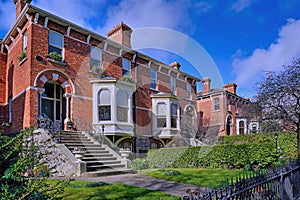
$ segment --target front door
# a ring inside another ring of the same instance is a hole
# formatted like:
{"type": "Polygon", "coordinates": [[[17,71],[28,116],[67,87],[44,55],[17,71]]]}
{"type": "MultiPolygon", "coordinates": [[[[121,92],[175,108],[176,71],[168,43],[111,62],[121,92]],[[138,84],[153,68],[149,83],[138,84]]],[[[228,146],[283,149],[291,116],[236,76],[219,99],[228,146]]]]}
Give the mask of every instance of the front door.
{"type": "Polygon", "coordinates": [[[49,118],[57,125],[61,128],[62,126],[62,100],[63,92],[62,88],[59,83],[55,82],[46,82],[44,86],[45,92],[41,95],[42,100],[42,104],[41,108],[42,114],[46,115],[49,118]]]}

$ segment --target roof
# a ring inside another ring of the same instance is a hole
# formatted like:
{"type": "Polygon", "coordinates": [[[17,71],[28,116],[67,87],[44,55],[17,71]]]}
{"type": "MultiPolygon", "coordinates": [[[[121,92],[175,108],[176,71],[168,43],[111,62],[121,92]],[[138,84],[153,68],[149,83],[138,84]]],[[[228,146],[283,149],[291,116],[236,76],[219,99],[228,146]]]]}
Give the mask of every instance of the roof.
{"type": "MultiPolygon", "coordinates": [[[[195,81],[195,82],[199,82],[201,80],[197,77],[193,76],[189,74],[173,68],[167,64],[164,63],[153,58],[142,53],[127,47],[123,45],[113,41],[92,31],[71,22],[53,14],[30,4],[26,4],[22,11],[11,28],[8,32],[3,40],[6,45],[6,42],[10,42],[11,40],[10,36],[16,34],[17,34],[17,27],[21,24],[26,22],[28,16],[25,14],[29,14],[36,15],[36,13],[43,17],[47,17],[52,21],[61,25],[68,27],[72,28],[71,29],[88,36],[89,35],[94,38],[99,40],[102,41],[108,42],[110,45],[124,49],[123,50],[123,52],[129,52],[133,54],[134,54],[138,53],[139,57],[150,61],[156,64],[172,70],[176,71],[189,78],[195,81]]],[[[122,26],[126,29],[131,29],[131,28],[122,22],[121,23],[113,28],[112,31],[120,26],[122,26]]]]}

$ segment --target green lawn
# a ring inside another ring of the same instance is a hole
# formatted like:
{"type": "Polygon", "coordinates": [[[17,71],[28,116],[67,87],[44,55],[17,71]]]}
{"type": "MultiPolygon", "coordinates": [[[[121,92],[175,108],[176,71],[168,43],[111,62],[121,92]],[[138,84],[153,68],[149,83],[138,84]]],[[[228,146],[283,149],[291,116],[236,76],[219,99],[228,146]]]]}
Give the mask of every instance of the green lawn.
{"type": "Polygon", "coordinates": [[[234,179],[239,175],[242,175],[249,174],[251,173],[243,170],[234,170],[216,169],[184,168],[174,168],[172,169],[153,169],[141,170],[141,173],[145,173],[148,177],[149,176],[156,178],[168,180],[190,184],[207,187],[211,187],[211,184],[214,188],[217,182],[219,186],[222,181],[223,181],[234,179]],[[172,170],[176,170],[180,172],[180,174],[179,175],[169,176],[165,174],[172,170]]]}
{"type": "MultiPolygon", "coordinates": [[[[142,188],[132,186],[117,184],[97,183],[81,181],[71,181],[70,186],[66,187],[64,192],[59,196],[65,200],[93,200],[118,199],[126,200],[124,199],[132,200],[130,199],[149,200],[153,200],[158,199],[156,200],[164,199],[168,200],[172,199],[175,200],[181,198],[173,195],[171,199],[171,195],[160,192],[153,191],[142,188]]],[[[52,182],[55,183],[55,181],[52,182]]]]}

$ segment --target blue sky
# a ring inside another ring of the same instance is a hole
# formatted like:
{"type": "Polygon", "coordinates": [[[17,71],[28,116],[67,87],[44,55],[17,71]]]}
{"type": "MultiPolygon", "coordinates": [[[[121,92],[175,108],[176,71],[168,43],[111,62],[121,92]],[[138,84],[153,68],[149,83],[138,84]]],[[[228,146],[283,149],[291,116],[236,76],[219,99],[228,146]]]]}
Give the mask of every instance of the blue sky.
{"type": "MultiPolygon", "coordinates": [[[[300,57],[300,0],[209,0],[205,1],[179,0],[146,0],[142,1],[130,0],[62,0],[57,1],[39,0],[33,0],[32,4],[86,28],[105,36],[108,30],[122,21],[134,29],[148,27],[158,27],[167,28],[185,34],[202,46],[215,63],[224,83],[235,82],[238,86],[238,93],[242,96],[249,96],[253,95],[254,84],[261,79],[264,71],[272,70],[276,71],[281,69],[283,64],[290,64],[292,59],[300,57]]],[[[202,78],[205,74],[200,75],[193,68],[200,68],[200,71],[209,66],[193,66],[182,57],[162,50],[147,49],[142,52],[166,63],[170,63],[177,59],[182,65],[182,70],[202,78]]],[[[15,16],[13,0],[0,0],[1,4],[0,11],[0,38],[3,38],[13,23],[15,16]]]]}

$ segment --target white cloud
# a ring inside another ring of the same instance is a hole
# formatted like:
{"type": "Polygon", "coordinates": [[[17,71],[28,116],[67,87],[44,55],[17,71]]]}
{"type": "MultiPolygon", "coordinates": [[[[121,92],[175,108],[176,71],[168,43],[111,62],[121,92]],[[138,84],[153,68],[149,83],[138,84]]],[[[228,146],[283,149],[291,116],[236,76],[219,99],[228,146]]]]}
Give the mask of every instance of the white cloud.
{"type": "MultiPolygon", "coordinates": [[[[264,71],[277,71],[282,69],[282,65],[286,64],[290,64],[293,59],[300,57],[300,42],[299,38],[300,32],[300,20],[289,19],[286,25],[282,26],[279,32],[277,40],[270,45],[269,48],[265,49],[259,48],[254,50],[250,56],[244,58],[240,55],[236,55],[232,62],[234,72],[233,72],[236,76],[236,83],[241,86],[249,86],[254,83],[257,82],[262,75],[264,71]]],[[[238,50],[237,52],[239,53],[242,51],[238,50]]]]}
{"type": "Polygon", "coordinates": [[[237,13],[243,11],[243,10],[251,5],[251,1],[253,0],[237,0],[231,7],[229,10],[230,11],[236,12],[237,13]]]}
{"type": "Polygon", "coordinates": [[[73,23],[91,30],[95,30],[94,26],[93,25],[90,21],[94,18],[95,19],[99,14],[99,10],[103,10],[102,7],[104,7],[106,2],[107,1],[88,0],[90,1],[82,0],[72,0],[74,1],[66,0],[53,1],[37,0],[33,0],[32,4],[42,9],[61,17],[73,23]]]}
{"type": "Polygon", "coordinates": [[[161,27],[179,30],[182,30],[182,27],[186,27],[189,23],[189,19],[187,9],[190,4],[181,0],[172,1],[164,0],[146,0],[142,1],[130,0],[122,0],[119,4],[115,6],[110,8],[107,13],[107,20],[104,26],[98,28],[98,32],[102,34],[106,34],[112,27],[118,24],[122,21],[127,24],[133,28],[146,27],[161,27]]]}

